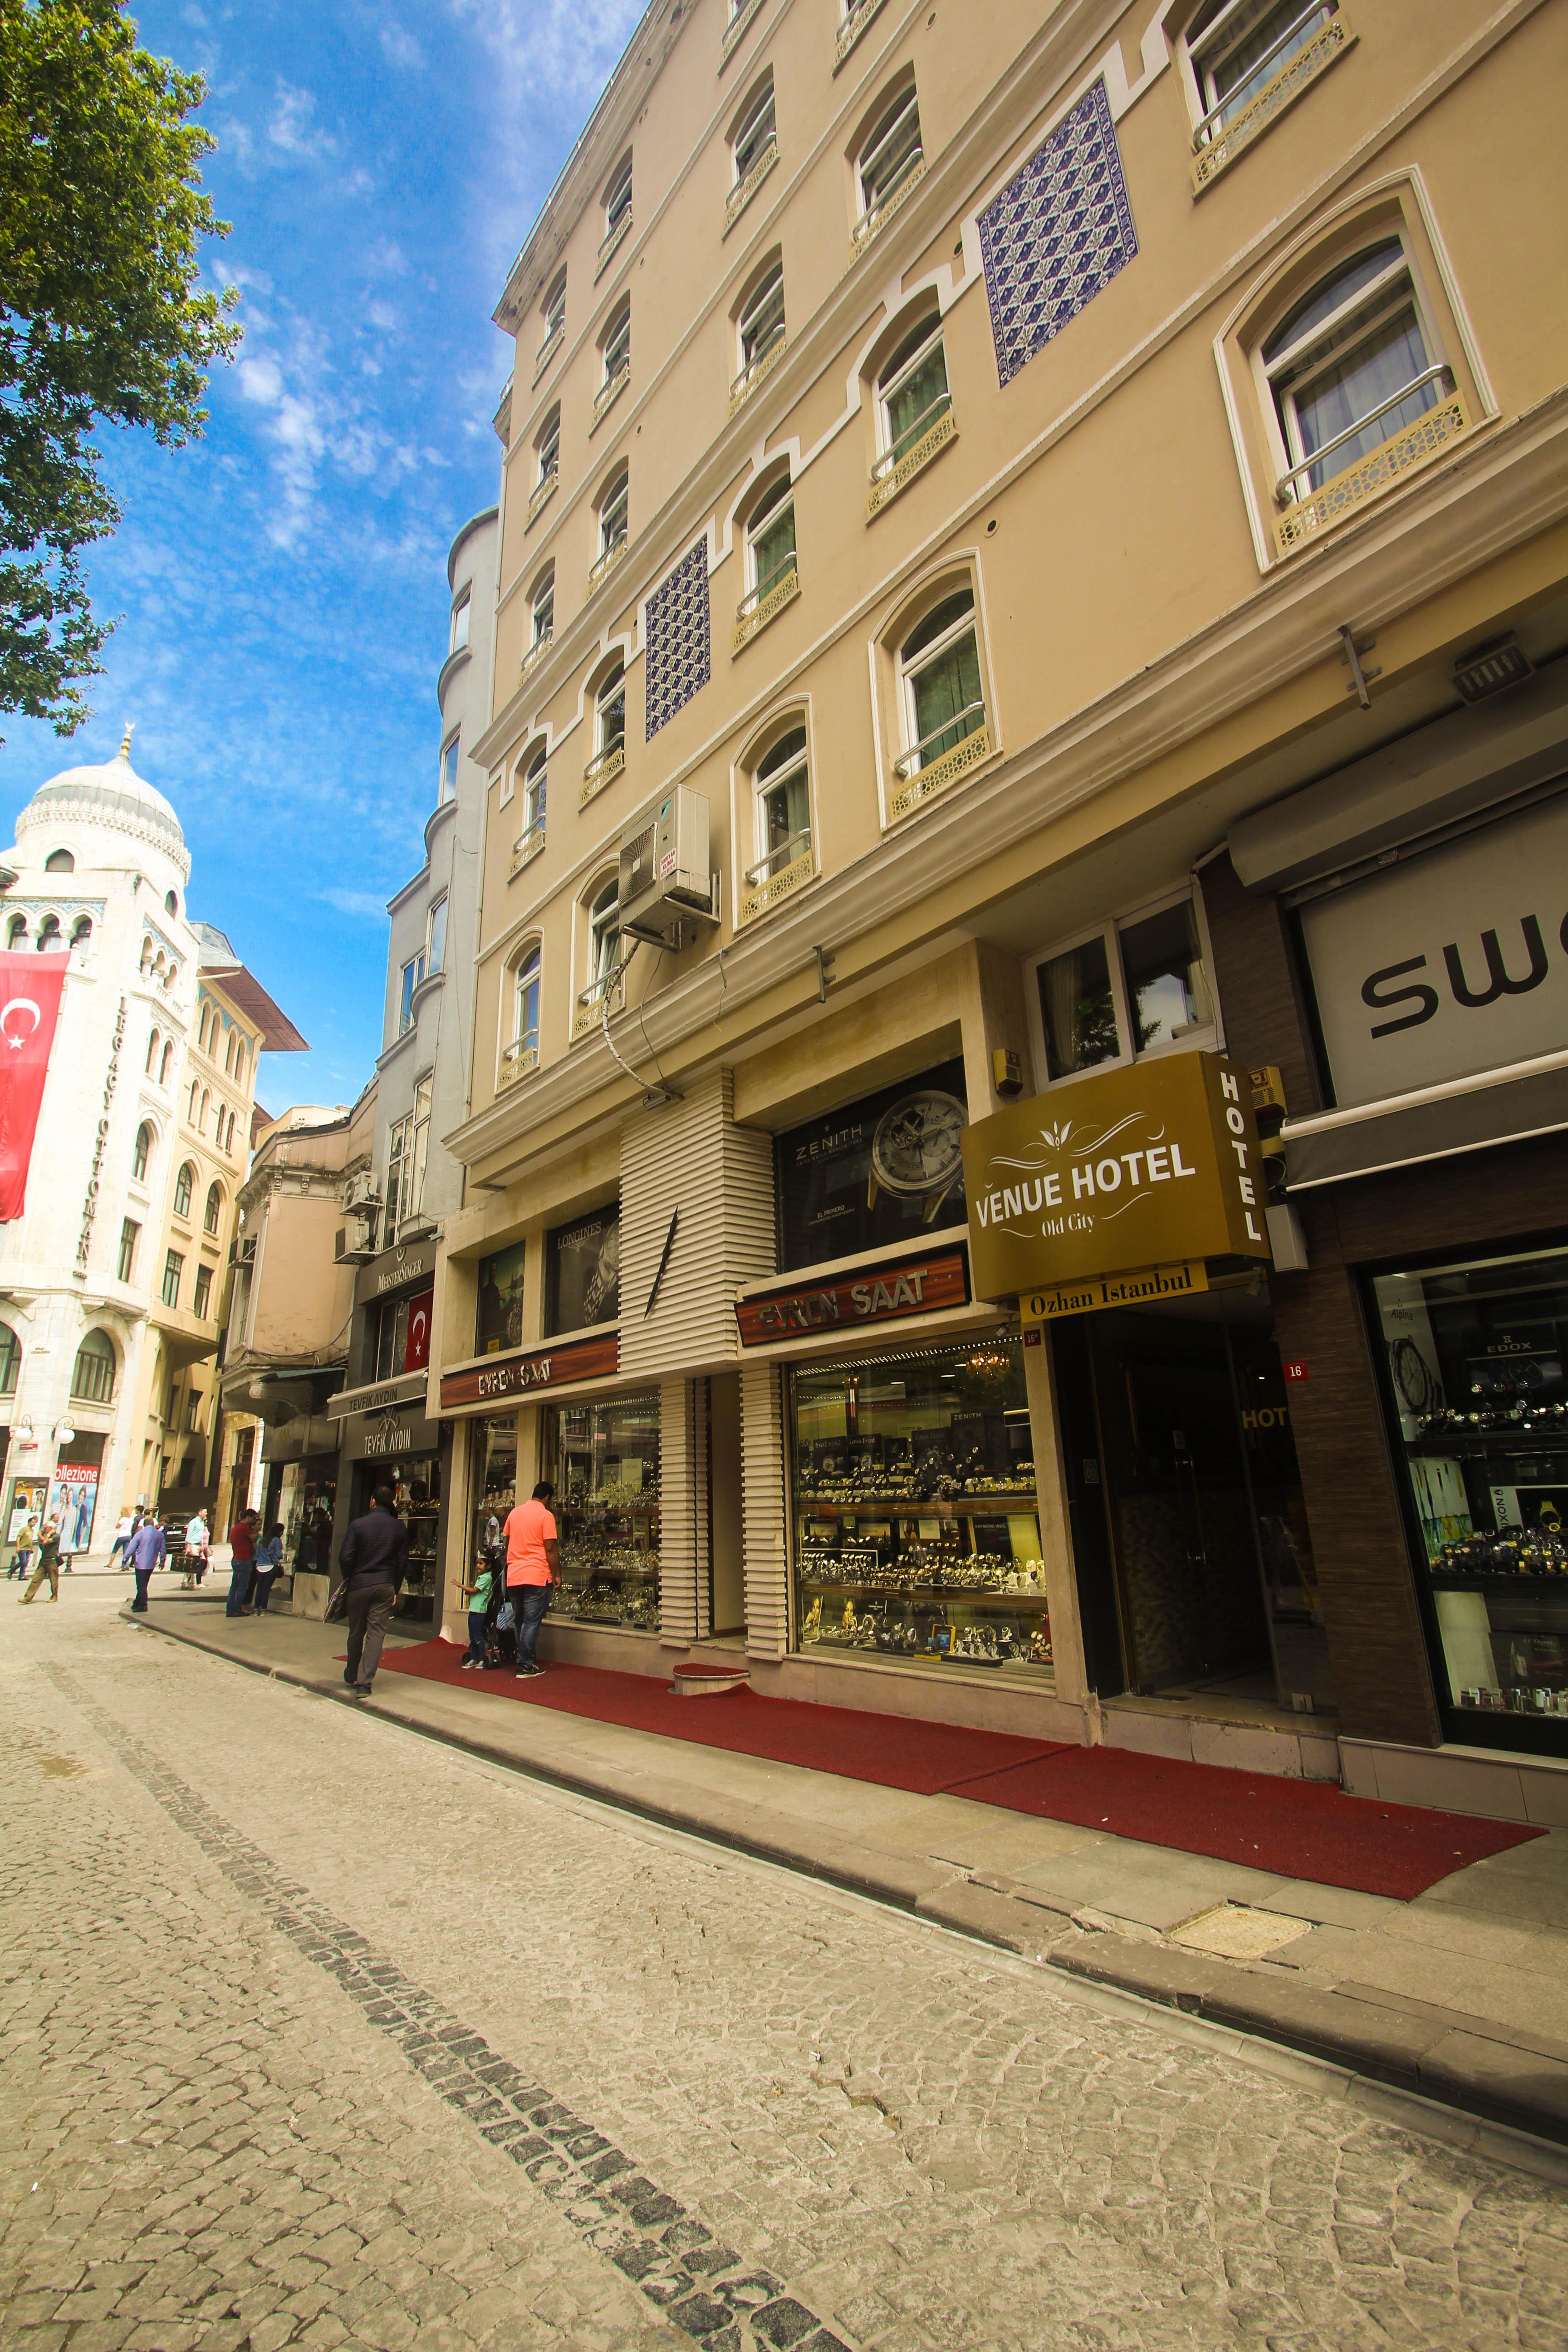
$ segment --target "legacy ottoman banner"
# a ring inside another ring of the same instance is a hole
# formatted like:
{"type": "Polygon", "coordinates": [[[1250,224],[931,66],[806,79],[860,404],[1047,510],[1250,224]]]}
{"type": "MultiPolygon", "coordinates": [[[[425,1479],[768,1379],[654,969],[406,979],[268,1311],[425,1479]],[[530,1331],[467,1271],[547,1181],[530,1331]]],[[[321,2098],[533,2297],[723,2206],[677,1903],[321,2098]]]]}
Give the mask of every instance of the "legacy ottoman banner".
{"type": "Polygon", "coordinates": [[[1127,1272],[1227,1258],[1269,1263],[1262,1165],[1247,1072],[1217,1055],[1195,1052],[1160,1057],[1076,1081],[971,1126],[962,1137],[969,1217],[972,1278],[976,1297],[1001,1300],[1127,1272]]]}

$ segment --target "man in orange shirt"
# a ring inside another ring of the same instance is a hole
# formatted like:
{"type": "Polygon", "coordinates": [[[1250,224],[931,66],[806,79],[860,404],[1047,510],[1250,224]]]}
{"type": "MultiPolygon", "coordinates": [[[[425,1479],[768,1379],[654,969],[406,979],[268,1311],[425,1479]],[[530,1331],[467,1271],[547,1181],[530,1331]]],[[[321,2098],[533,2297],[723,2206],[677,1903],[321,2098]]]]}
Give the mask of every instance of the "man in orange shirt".
{"type": "Polygon", "coordinates": [[[534,1677],[543,1671],[535,1657],[539,1630],[559,1572],[559,1549],[556,1523],[549,1507],[554,1493],[552,1483],[542,1480],[534,1488],[530,1502],[513,1507],[504,1524],[507,1592],[516,1619],[517,1677],[534,1677]]]}

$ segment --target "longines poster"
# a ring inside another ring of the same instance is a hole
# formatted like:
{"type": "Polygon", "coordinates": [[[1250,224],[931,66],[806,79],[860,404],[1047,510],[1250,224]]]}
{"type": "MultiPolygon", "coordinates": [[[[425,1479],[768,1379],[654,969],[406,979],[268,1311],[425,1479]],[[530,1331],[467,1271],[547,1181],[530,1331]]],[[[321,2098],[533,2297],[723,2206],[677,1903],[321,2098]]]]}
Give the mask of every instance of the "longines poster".
{"type": "Polygon", "coordinates": [[[613,1205],[548,1234],[550,1332],[570,1331],[616,1320],[619,1314],[619,1208],[613,1205]]]}
{"type": "Polygon", "coordinates": [[[906,1080],[782,1134],[775,1140],[781,1272],[897,1244],[965,1220],[966,1209],[960,1139],[968,1119],[963,1059],[956,1059],[915,1079],[906,1080]]]}

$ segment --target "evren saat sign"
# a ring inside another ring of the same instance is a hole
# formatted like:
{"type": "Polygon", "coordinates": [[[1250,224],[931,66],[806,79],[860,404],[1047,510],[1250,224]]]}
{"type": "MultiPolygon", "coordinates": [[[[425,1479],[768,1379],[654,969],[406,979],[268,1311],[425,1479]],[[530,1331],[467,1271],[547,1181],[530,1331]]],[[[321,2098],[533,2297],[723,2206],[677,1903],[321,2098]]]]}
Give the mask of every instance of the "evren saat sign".
{"type": "MultiPolygon", "coordinates": [[[[1196,1269],[1215,1259],[1268,1261],[1262,1165],[1247,1073],[1218,1055],[1193,1052],[1152,1059],[1080,1079],[969,1127],[963,1139],[973,1289],[977,1297],[1000,1300],[1097,1284],[1142,1269],[1196,1269]]],[[[1086,1306],[1133,1303],[1140,1290],[1123,1284],[1055,1312],[1084,1311],[1086,1306]]],[[[1205,1286],[1194,1271],[1170,1286],[1173,1292],[1205,1286]]]]}

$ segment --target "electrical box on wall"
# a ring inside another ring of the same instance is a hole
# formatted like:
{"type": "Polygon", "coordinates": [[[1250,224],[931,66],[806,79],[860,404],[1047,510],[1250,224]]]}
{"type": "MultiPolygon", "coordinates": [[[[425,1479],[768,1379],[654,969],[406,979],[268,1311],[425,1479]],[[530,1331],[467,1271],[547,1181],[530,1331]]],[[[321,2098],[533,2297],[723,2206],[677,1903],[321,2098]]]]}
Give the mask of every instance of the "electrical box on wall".
{"type": "Polygon", "coordinates": [[[706,796],[685,785],[669,792],[624,832],[620,849],[618,923],[622,935],[654,945],[677,945],[683,923],[695,920],[713,922],[719,919],[718,877],[712,872],[710,855],[709,804],[706,796]]]}

